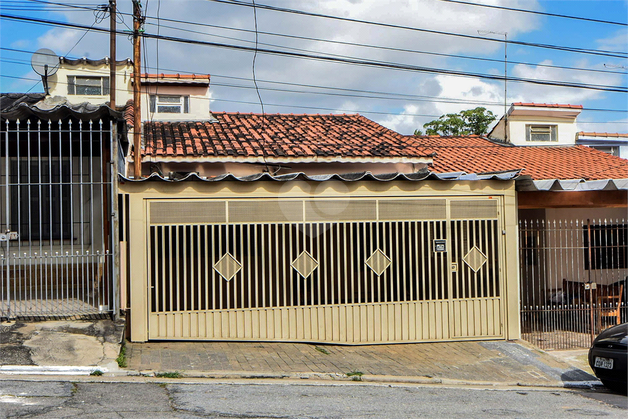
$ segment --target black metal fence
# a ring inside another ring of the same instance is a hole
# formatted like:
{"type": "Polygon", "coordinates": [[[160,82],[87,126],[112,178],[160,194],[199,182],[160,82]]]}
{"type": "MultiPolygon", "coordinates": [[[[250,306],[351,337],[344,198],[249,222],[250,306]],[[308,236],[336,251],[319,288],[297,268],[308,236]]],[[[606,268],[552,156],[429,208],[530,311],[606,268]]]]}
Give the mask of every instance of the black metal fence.
{"type": "Polygon", "coordinates": [[[589,347],[593,338],[603,329],[628,320],[627,294],[628,257],[628,226],[624,220],[547,220],[520,220],[520,261],[522,338],[544,349],[568,349],[589,347]]]}

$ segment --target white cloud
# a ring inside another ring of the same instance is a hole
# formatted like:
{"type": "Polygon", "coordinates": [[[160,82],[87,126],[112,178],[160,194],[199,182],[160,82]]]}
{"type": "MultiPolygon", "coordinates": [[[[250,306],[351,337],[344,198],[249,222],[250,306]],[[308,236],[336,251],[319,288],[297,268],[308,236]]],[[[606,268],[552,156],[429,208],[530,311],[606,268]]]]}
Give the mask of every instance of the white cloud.
{"type": "Polygon", "coordinates": [[[64,54],[69,51],[81,36],[80,32],[75,30],[55,28],[47,32],[43,35],[37,38],[37,42],[40,47],[48,48],[54,51],[58,54],[64,54]]]}

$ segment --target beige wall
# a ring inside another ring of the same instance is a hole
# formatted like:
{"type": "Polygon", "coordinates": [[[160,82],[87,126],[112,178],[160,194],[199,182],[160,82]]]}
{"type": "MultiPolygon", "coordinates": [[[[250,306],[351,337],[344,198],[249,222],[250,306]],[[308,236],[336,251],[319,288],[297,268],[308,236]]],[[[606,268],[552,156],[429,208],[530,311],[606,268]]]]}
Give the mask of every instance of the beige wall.
{"type": "Polygon", "coordinates": [[[502,219],[502,256],[501,275],[503,287],[503,322],[504,338],[517,340],[520,336],[519,311],[518,252],[503,250],[517,248],[517,220],[514,182],[483,181],[467,182],[428,181],[420,182],[359,182],[347,183],[335,181],[323,182],[199,182],[174,183],[158,182],[124,183],[120,185],[120,192],[130,194],[130,246],[131,310],[130,314],[131,340],[136,341],[146,341],[148,336],[147,221],[147,208],[150,199],[207,199],[270,198],[274,199],[293,198],[309,198],[376,197],[380,199],[390,197],[406,198],[413,197],[436,197],[467,198],[492,196],[500,199],[499,215],[502,219]]]}

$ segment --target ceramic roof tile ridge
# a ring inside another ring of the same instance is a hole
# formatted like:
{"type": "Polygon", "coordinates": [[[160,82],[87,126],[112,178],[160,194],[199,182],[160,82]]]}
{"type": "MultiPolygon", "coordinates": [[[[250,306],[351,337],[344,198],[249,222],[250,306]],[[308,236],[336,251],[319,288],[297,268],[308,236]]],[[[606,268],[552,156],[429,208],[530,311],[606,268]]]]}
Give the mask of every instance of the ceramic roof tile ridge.
{"type": "Polygon", "coordinates": [[[597,132],[587,132],[581,131],[577,133],[578,136],[597,137],[611,137],[624,138],[628,138],[628,133],[619,133],[597,132]]]}
{"type": "Polygon", "coordinates": [[[514,106],[535,107],[559,108],[576,109],[583,109],[582,105],[560,104],[537,103],[531,102],[526,103],[522,102],[516,102],[511,104],[514,106]]]}

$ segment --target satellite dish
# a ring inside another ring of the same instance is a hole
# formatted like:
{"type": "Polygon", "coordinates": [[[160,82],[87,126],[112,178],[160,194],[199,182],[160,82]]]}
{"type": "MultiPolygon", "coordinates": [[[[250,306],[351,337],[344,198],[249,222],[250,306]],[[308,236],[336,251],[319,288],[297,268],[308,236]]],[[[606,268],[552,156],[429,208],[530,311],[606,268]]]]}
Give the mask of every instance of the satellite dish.
{"type": "Polygon", "coordinates": [[[59,67],[60,61],[58,56],[50,49],[43,48],[36,51],[33,55],[31,61],[31,65],[34,71],[41,76],[46,95],[49,95],[48,81],[48,77],[55,74],[59,67]]]}

